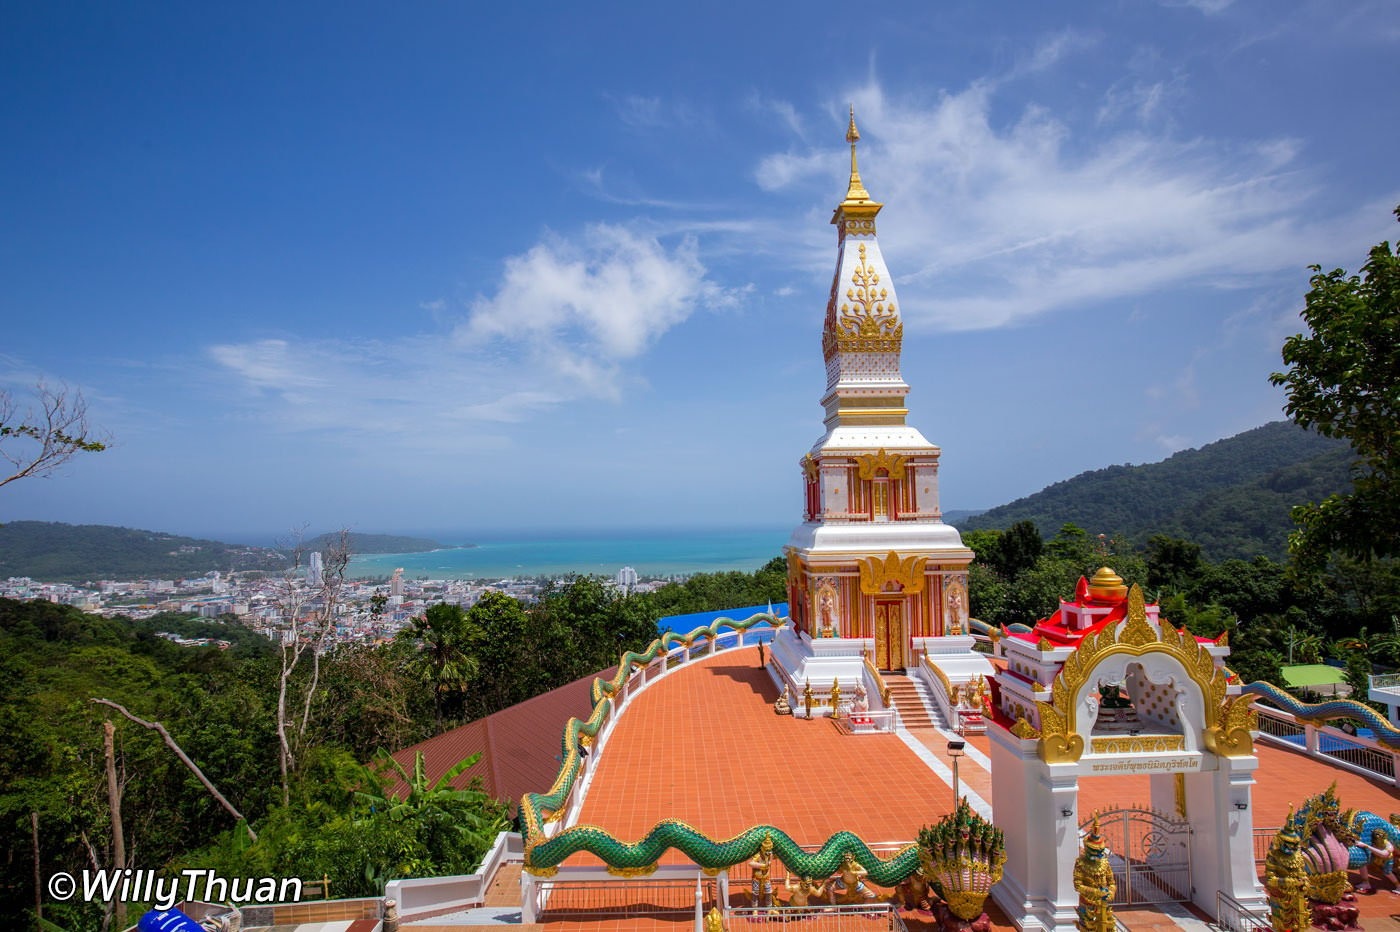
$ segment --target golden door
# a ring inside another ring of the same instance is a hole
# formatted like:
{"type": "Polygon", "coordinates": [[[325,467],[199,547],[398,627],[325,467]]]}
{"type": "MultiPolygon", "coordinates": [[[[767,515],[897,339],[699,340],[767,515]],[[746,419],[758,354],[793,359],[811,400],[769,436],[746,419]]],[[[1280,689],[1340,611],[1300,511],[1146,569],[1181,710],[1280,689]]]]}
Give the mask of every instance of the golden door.
{"type": "Polygon", "coordinates": [[[904,659],[904,644],[901,601],[876,601],[874,630],[875,650],[875,662],[879,669],[886,671],[903,670],[906,665],[904,659]]]}

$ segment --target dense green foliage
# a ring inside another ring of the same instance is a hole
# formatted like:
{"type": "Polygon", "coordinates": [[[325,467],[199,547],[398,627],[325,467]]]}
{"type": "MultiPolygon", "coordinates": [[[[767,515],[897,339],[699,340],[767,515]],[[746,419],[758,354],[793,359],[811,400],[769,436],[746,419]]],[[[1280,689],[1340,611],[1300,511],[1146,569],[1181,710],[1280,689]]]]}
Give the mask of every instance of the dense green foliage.
{"type": "Polygon", "coordinates": [[[1384,241],[1373,248],[1360,276],[1347,276],[1341,268],[1325,273],[1316,265],[1302,315],[1309,332],[1289,337],[1281,353],[1289,370],[1272,374],[1271,382],[1285,387],[1288,397],[1285,409],[1295,422],[1327,436],[1348,440],[1358,457],[1352,489],[1298,506],[1293,515],[1300,527],[1290,539],[1290,550],[1301,563],[1316,569],[1334,552],[1356,559],[1400,556],[1400,253],[1384,241]]]}
{"type": "Polygon", "coordinates": [[[776,558],[752,574],[736,572],[697,574],[683,583],[670,583],[652,592],[623,596],[596,577],[574,577],[548,587],[536,604],[526,607],[510,597],[490,592],[458,619],[454,613],[442,611],[405,631],[401,637],[417,646],[418,660],[413,666],[421,682],[447,684],[439,693],[443,724],[474,720],[570,682],[615,666],[623,651],[641,649],[657,636],[659,619],[671,615],[782,601],[787,597],[785,560],[776,558]],[[448,673],[438,678],[436,657],[450,657],[448,673]],[[471,675],[455,683],[455,668],[469,668],[471,675]]]}
{"type": "Polygon", "coordinates": [[[52,522],[18,521],[0,524],[0,577],[24,576],[47,581],[81,581],[101,579],[172,578],[202,575],[215,570],[227,573],[236,570],[279,570],[290,564],[285,554],[272,549],[229,544],[145,530],[99,525],[72,525],[52,522]]]}
{"type": "MultiPolygon", "coordinates": [[[[377,554],[416,553],[447,549],[447,545],[428,539],[406,536],[349,532],[347,536],[350,552],[354,554],[377,554]]],[[[341,537],[339,531],[323,534],[302,543],[301,548],[305,551],[318,551],[332,549],[340,545],[341,537]]]]}
{"type": "MultiPolygon", "coordinates": [[[[444,728],[485,715],[615,664],[622,650],[643,647],[655,637],[662,614],[782,600],[784,577],[781,558],[755,574],[723,573],[624,598],[598,578],[578,577],[555,586],[532,606],[493,592],[469,609],[434,606],[423,622],[390,643],[341,646],[323,656],[306,741],[299,750],[290,803],[282,806],[276,740],[277,646],[231,618],[212,620],[167,613],[145,620],[107,619],[54,603],[0,600],[0,841],[8,852],[0,879],[0,915],[21,916],[34,904],[30,814],[40,817],[40,867],[44,874],[112,863],[112,836],[105,787],[102,720],[114,721],[129,864],[144,868],[214,867],[224,876],[329,876],[335,896],[372,893],[393,876],[470,872],[500,827],[507,809],[474,790],[449,790],[446,779],[430,786],[418,772],[404,775],[410,793],[392,802],[384,796],[385,761],[368,770],[360,763],[424,739],[444,728]],[[164,723],[173,737],[259,834],[257,842],[221,808],[154,733],[93,702],[110,698],[143,719],[164,723]],[[156,632],[230,641],[230,649],[178,646],[156,632]],[[443,664],[423,645],[440,636],[449,650],[443,664]]],[[[67,929],[97,928],[101,916],[91,905],[46,900],[46,918],[67,929]]]]}
{"type": "Polygon", "coordinates": [[[1347,489],[1350,482],[1348,447],[1342,441],[1330,440],[1285,422],[1275,422],[1196,449],[1183,451],[1155,464],[1114,466],[1085,473],[967,520],[964,526],[971,530],[1007,528],[1019,521],[1032,521],[1044,535],[1071,521],[1093,532],[1116,536],[1141,547],[1154,534],[1169,534],[1200,543],[1207,558],[1284,557],[1286,536],[1294,526],[1289,512],[1297,503],[1347,489]]]}
{"type": "Polygon", "coordinates": [[[1064,526],[1029,565],[1019,556],[1035,549],[1029,539],[1035,527],[1026,521],[1008,531],[967,531],[963,539],[979,556],[970,569],[970,597],[973,615],[995,625],[1032,624],[1056,611],[1059,600],[1072,598],[1080,575],[1089,576],[1100,565],[1110,565],[1128,582],[1142,585],[1149,600],[1159,600],[1164,618],[1201,636],[1216,637],[1228,629],[1232,648],[1231,666],[1246,680],[1260,679],[1282,684],[1281,665],[1350,658],[1360,677],[1370,673],[1372,662],[1400,666],[1400,561],[1337,561],[1319,575],[1304,575],[1266,557],[1211,562],[1204,557],[1199,544],[1158,534],[1139,550],[1112,540],[1095,541],[1074,525],[1064,526]]]}

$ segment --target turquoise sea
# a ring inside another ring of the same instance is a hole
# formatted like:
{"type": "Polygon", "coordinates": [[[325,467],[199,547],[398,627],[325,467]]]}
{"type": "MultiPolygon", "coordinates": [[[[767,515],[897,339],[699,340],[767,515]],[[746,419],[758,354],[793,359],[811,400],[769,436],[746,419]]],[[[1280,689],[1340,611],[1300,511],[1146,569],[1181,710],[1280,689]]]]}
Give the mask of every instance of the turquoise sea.
{"type": "Polygon", "coordinates": [[[356,578],[386,576],[402,566],[406,578],[467,579],[498,579],[506,577],[560,576],[573,573],[612,576],[623,566],[632,566],[639,574],[655,576],[736,570],[750,572],[779,555],[791,532],[791,528],[739,531],[659,531],[602,533],[587,535],[541,533],[537,535],[421,535],[447,544],[470,543],[476,546],[412,554],[378,554],[353,557],[348,571],[356,578]]]}

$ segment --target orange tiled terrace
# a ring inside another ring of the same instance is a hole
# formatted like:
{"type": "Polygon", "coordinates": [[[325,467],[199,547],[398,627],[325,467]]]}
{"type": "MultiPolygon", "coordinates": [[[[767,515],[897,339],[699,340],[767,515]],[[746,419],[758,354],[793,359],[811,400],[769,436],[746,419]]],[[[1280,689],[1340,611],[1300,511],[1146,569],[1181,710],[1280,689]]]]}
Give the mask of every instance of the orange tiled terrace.
{"type": "MultiPolygon", "coordinates": [[[[730,838],[757,824],[774,824],[805,846],[818,846],[837,831],[852,831],[877,848],[912,842],[921,826],[935,821],[952,808],[951,765],[946,743],[956,735],[929,726],[900,734],[851,734],[834,721],[776,715],[773,706],[779,692],[752,647],[699,658],[671,672],[632,698],[592,765],[595,770],[577,822],[604,828],[625,842],[636,842],[663,818],[680,819],[716,839],[730,838]]],[[[1261,741],[1256,743],[1259,764],[1252,796],[1256,829],[1278,827],[1292,805],[1334,783],[1345,807],[1387,813],[1400,807],[1400,792],[1391,786],[1261,741]]],[[[1148,776],[1089,777],[1080,782],[1080,813],[1148,803],[1148,776]]],[[[959,767],[962,792],[985,805],[992,804],[987,737],[971,736],[959,767]]],[[[604,916],[588,923],[575,914],[566,921],[544,921],[551,930],[609,932],[657,927],[655,918],[604,916]]],[[[1363,915],[1370,929],[1400,929],[1400,900],[1384,895],[1362,899],[1363,915]]],[[[1193,909],[1186,906],[1175,920],[1150,910],[1124,910],[1123,918],[1130,929],[1179,924],[1193,909]]],[[[987,905],[997,929],[1012,928],[990,899],[987,905]]],[[[685,863],[685,856],[671,849],[661,863],[685,863]]],[[[581,853],[565,863],[597,865],[593,857],[581,853]]],[[[741,903],[745,895],[741,881],[732,888],[732,902],[741,903]]],[[[906,922],[917,929],[923,917],[906,913],[906,922]]],[[[782,895],[782,868],[775,875],[775,890],[782,895]]],[[[736,882],[748,872],[739,864],[736,882]]]]}
{"type": "MultiPolygon", "coordinates": [[[[638,694],[620,717],[598,762],[579,822],[603,827],[627,842],[637,840],[662,818],[677,818],[716,838],[728,838],[756,824],[774,824],[803,845],[818,845],[840,829],[854,832],[871,844],[912,841],[920,828],[952,809],[952,787],[895,734],[848,734],[829,719],[808,720],[773,713],[778,688],[759,665],[757,648],[726,651],[679,668],[638,694]]],[[[1400,794],[1394,787],[1260,741],[1255,744],[1260,763],[1253,792],[1255,828],[1279,826],[1291,806],[1334,783],[1345,807],[1385,813],[1400,809],[1400,794]]],[[[1080,782],[1080,812],[1147,802],[1147,776],[1087,777],[1080,782]]],[[[992,803],[987,737],[972,736],[958,773],[964,789],[992,803]]],[[[946,741],[955,736],[930,728],[909,733],[950,769],[946,741]]]]}

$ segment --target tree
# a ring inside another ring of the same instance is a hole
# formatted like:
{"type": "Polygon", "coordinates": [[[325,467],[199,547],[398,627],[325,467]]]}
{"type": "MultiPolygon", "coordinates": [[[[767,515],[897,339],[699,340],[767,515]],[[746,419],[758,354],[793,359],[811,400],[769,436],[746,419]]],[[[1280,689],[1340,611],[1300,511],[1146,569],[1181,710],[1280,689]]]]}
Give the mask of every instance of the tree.
{"type": "Polygon", "coordinates": [[[1284,411],[1297,423],[1327,436],[1349,440],[1357,456],[1351,492],[1294,508],[1293,517],[1300,527],[1290,538],[1290,551],[1302,567],[1320,568],[1334,551],[1360,560],[1400,555],[1400,254],[1386,240],[1372,248],[1360,276],[1348,276],[1341,268],[1325,273],[1315,264],[1302,316],[1310,332],[1287,338],[1281,355],[1289,370],[1271,374],[1270,381],[1285,388],[1288,398],[1284,411]]]}
{"type": "Polygon", "coordinates": [[[1148,540],[1147,553],[1148,586],[1159,589],[1164,587],[1179,590],[1191,587],[1201,570],[1201,545],[1192,542],[1159,534],[1148,540]]]}
{"type": "Polygon", "coordinates": [[[0,456],[10,465],[0,470],[0,487],[23,478],[51,475],[80,452],[100,452],[106,448],[105,438],[99,439],[99,433],[88,424],[86,403],[80,391],[71,391],[65,386],[55,389],[41,382],[36,386],[37,406],[21,411],[10,391],[0,390],[0,456]]]}
{"type": "Polygon", "coordinates": [[[294,561],[279,584],[278,607],[285,630],[280,641],[280,662],[277,705],[277,731],[283,806],[290,803],[290,774],[295,769],[298,752],[304,740],[310,720],[313,699],[319,684],[321,655],[335,622],[344,575],[351,554],[348,528],[338,532],[337,543],[323,551],[323,568],[320,580],[314,586],[305,586],[299,571],[306,554],[298,536],[292,551],[294,561]],[[304,656],[310,653],[310,682],[293,680],[304,656]],[[300,694],[302,710],[299,722],[292,726],[290,702],[298,689],[300,694]]]}
{"type": "Polygon", "coordinates": [[[469,640],[466,615],[459,605],[439,603],[428,608],[423,615],[413,619],[401,636],[418,642],[419,651],[410,663],[410,668],[416,677],[432,687],[434,696],[435,725],[441,731],[443,703],[448,692],[461,690],[477,673],[477,662],[468,650],[469,640]]]}
{"type": "Polygon", "coordinates": [[[997,567],[1008,580],[1015,578],[1028,569],[1034,566],[1044,549],[1044,542],[1034,522],[1027,520],[1022,520],[1011,525],[1000,537],[997,543],[997,567]]]}

